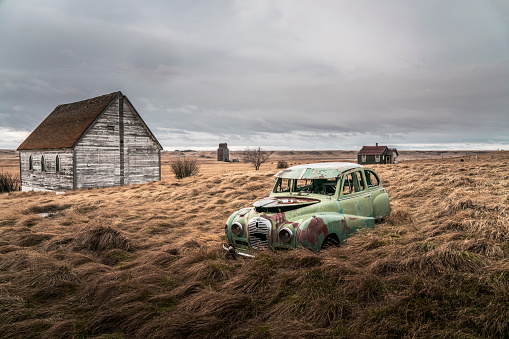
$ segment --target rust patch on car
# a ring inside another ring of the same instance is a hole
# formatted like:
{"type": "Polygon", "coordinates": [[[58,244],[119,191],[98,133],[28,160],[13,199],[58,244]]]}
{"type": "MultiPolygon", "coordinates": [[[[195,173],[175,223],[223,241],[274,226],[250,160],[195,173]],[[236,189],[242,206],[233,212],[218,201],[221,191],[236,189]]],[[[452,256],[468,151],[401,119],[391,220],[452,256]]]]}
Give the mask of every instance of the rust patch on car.
{"type": "Polygon", "coordinates": [[[328,231],[327,226],[324,222],[322,218],[316,217],[309,222],[308,227],[303,230],[298,229],[297,234],[297,239],[302,245],[307,243],[313,245],[311,246],[316,246],[319,242],[319,236],[322,234],[324,239],[328,235],[328,231]]]}

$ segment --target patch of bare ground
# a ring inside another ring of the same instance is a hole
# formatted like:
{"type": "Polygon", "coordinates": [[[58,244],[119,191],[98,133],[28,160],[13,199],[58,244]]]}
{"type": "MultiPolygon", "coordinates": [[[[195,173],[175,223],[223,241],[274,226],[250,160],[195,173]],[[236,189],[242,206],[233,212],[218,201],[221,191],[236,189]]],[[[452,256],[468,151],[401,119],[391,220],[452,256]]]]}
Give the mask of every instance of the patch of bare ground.
{"type": "Polygon", "coordinates": [[[307,250],[262,253],[254,259],[229,260],[221,252],[224,221],[233,211],[267,195],[273,182],[270,178],[277,170],[213,172],[179,180],[170,178],[159,183],[71,192],[61,195],[50,193],[13,193],[0,195],[0,334],[4,338],[274,338],[283,336],[300,338],[443,337],[473,338],[482,337],[507,337],[509,332],[509,153],[501,152],[483,155],[461,162],[457,159],[415,161],[395,165],[375,166],[391,199],[392,212],[385,222],[355,235],[337,247],[315,254],[307,250]]]}

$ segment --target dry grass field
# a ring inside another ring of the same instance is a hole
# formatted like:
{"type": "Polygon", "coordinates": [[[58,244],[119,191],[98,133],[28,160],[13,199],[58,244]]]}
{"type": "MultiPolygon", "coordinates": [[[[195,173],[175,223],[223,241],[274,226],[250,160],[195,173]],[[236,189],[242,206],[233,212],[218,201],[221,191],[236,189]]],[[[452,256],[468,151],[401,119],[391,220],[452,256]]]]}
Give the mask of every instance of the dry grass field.
{"type": "MultiPolygon", "coordinates": [[[[339,246],[315,254],[307,250],[262,253],[254,259],[227,259],[221,252],[224,222],[231,213],[267,195],[271,187],[277,161],[284,158],[290,163],[355,159],[332,154],[276,153],[256,172],[244,163],[216,163],[213,152],[197,154],[202,167],[198,176],[174,180],[167,165],[174,151],[163,155],[163,181],[149,184],[69,192],[65,194],[21,192],[0,195],[0,338],[208,338],[385,338],[389,337],[408,338],[500,338],[509,336],[509,152],[497,152],[459,158],[419,155],[395,165],[373,166],[379,174],[391,200],[392,213],[384,223],[358,233],[339,246]]],[[[0,167],[15,171],[5,160],[0,167]]]]}

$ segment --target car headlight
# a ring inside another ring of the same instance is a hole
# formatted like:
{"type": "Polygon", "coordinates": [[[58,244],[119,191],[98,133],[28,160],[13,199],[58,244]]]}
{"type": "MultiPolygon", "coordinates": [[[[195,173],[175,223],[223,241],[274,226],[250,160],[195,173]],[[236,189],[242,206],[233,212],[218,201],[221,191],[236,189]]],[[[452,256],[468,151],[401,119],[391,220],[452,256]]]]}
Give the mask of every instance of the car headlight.
{"type": "Polygon", "coordinates": [[[234,222],[231,227],[231,230],[234,235],[238,236],[242,235],[243,231],[243,225],[238,222],[234,222]]]}
{"type": "Polygon", "coordinates": [[[279,237],[281,241],[285,243],[289,243],[292,240],[293,236],[293,232],[289,228],[285,227],[279,231],[279,237]]]}

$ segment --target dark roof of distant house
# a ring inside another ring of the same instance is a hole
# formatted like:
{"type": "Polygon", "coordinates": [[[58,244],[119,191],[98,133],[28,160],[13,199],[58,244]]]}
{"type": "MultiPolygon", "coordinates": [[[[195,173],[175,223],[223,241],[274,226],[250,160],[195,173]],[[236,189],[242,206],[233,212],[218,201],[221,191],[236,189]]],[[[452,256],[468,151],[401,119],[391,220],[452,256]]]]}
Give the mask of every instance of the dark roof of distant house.
{"type": "Polygon", "coordinates": [[[27,138],[18,148],[18,150],[45,149],[68,148],[72,148],[81,137],[116,97],[123,94],[120,91],[77,102],[59,105],[53,111],[27,138]]]}
{"type": "Polygon", "coordinates": [[[358,153],[358,155],[382,155],[385,151],[387,148],[387,146],[363,146],[361,150],[358,153]]]}

